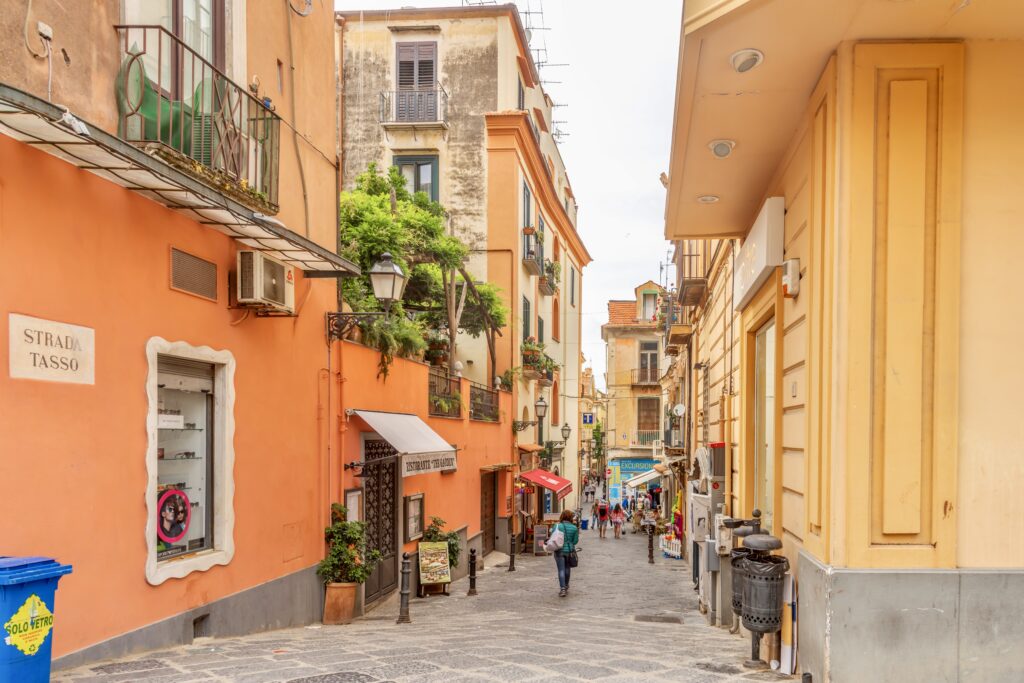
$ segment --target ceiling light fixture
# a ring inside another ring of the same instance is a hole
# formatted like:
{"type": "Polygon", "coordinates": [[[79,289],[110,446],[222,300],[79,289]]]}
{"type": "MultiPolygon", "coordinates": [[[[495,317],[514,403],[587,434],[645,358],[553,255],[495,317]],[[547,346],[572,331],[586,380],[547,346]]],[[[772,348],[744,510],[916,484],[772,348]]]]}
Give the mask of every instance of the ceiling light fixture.
{"type": "Polygon", "coordinates": [[[736,145],[735,141],[726,139],[718,139],[710,142],[709,147],[715,157],[719,159],[724,159],[731,155],[732,152],[736,145]]]}
{"type": "Polygon", "coordinates": [[[746,73],[761,64],[764,58],[764,54],[759,50],[751,48],[746,48],[735,52],[729,57],[733,68],[739,73],[746,73]]]}
{"type": "Polygon", "coordinates": [[[716,195],[712,195],[702,195],[697,197],[697,202],[704,204],[712,204],[718,202],[720,198],[716,195]]]}

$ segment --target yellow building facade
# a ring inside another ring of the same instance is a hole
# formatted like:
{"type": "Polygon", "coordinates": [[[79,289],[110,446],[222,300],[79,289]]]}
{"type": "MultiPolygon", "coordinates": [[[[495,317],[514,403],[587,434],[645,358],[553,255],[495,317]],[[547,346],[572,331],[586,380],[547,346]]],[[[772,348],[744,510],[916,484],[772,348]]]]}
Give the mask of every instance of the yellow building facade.
{"type": "MultiPolygon", "coordinates": [[[[602,326],[602,338],[606,346],[606,392],[607,396],[606,461],[615,470],[615,462],[626,460],[651,461],[663,440],[666,408],[660,381],[665,370],[663,325],[660,318],[661,304],[666,290],[653,281],[647,281],[634,288],[634,299],[608,301],[608,322],[602,326]]],[[[618,499],[614,488],[622,476],[613,473],[611,497],[618,499]]],[[[638,473],[643,470],[638,469],[623,472],[638,473]]]]}
{"type": "Polygon", "coordinates": [[[1024,508],[1017,490],[1023,481],[1024,434],[1014,424],[1015,389],[1024,378],[1024,366],[1012,351],[1024,328],[1007,303],[1024,237],[1015,226],[1022,172],[1014,159],[1024,143],[1020,121],[1024,15],[1016,3],[896,3],[868,0],[688,2],[684,10],[665,233],[675,243],[679,299],[692,334],[679,344],[676,381],[688,399],[687,428],[692,446],[726,442],[728,513],[742,518],[761,508],[768,531],[781,538],[799,587],[799,662],[816,680],[987,681],[1021,679],[1024,668],[999,654],[1024,638],[1020,625],[999,615],[1001,602],[1024,595],[1024,508]]]}

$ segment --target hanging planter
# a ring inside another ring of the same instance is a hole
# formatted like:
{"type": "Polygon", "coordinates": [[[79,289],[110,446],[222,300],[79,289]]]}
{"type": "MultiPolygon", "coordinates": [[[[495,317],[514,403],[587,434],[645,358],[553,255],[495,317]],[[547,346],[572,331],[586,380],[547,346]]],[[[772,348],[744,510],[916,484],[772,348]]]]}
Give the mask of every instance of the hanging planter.
{"type": "Polygon", "coordinates": [[[536,228],[532,226],[525,226],[523,229],[523,234],[526,235],[534,235],[536,232],[536,228]]]}

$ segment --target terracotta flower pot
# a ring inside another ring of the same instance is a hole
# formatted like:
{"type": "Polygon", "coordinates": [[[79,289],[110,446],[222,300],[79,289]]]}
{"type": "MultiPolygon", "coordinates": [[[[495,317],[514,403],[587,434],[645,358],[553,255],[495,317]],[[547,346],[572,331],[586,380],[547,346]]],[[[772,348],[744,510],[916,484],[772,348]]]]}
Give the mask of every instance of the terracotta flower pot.
{"type": "Polygon", "coordinates": [[[322,622],[328,625],[347,624],[352,621],[355,609],[356,592],[358,583],[327,583],[326,588],[324,610],[322,622]]]}

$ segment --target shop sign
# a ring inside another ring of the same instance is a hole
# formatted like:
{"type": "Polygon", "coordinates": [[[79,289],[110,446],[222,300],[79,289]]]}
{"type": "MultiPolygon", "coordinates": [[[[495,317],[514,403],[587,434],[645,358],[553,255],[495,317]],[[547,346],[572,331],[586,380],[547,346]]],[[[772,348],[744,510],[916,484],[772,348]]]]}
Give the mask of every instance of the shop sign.
{"type": "Polygon", "coordinates": [[[620,474],[635,473],[641,473],[646,472],[654,468],[656,461],[652,459],[636,459],[632,460],[618,460],[613,462],[613,466],[618,466],[620,474]]]}
{"type": "Polygon", "coordinates": [[[402,476],[407,477],[431,472],[452,471],[457,470],[456,455],[454,451],[447,453],[406,454],[402,459],[402,476]]]}
{"type": "Polygon", "coordinates": [[[12,313],[9,316],[9,374],[11,378],[27,379],[93,385],[95,376],[95,331],[90,328],[12,313]]]}
{"type": "Polygon", "coordinates": [[[32,593],[4,625],[6,644],[13,646],[25,655],[35,655],[42,646],[53,626],[53,615],[44,602],[36,595],[32,593]]]}

